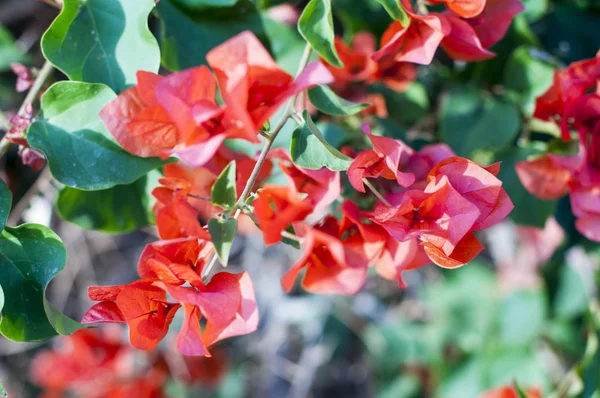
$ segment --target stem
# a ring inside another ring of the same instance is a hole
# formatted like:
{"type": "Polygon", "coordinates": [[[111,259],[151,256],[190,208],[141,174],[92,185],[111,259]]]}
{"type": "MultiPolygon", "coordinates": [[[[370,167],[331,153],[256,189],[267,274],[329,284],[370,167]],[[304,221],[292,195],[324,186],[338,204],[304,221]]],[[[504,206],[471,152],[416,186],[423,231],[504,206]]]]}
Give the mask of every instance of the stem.
{"type": "MultiPolygon", "coordinates": [[[[47,60],[39,72],[37,77],[28,93],[23,102],[18,112],[18,115],[23,115],[28,104],[33,104],[46,80],[50,75],[53,70],[53,65],[47,60]]],[[[12,143],[4,137],[0,142],[0,158],[4,156],[8,150],[12,143]]]]}
{"type": "MultiPolygon", "coordinates": [[[[261,168],[264,163],[271,148],[277,136],[287,122],[295,113],[295,106],[296,100],[300,94],[300,92],[288,101],[282,116],[273,129],[265,143],[257,160],[257,162],[251,174],[241,195],[236,204],[236,207],[242,208],[255,183],[261,168]]],[[[308,63],[312,50],[309,44],[307,44],[300,62],[296,77],[302,72],[308,63]]]]}
{"type": "Polygon", "coordinates": [[[363,178],[362,181],[377,198],[388,207],[393,207],[378,191],[366,178],[363,178]]]}
{"type": "Polygon", "coordinates": [[[215,252],[213,254],[209,262],[206,267],[204,267],[201,274],[201,278],[206,282],[206,279],[209,277],[213,270],[217,262],[218,258],[215,252]]]}
{"type": "Polygon", "coordinates": [[[304,240],[305,239],[294,234],[288,232],[284,230],[284,231],[281,232],[281,236],[288,239],[293,240],[299,243],[299,244],[303,244],[304,240]]]}

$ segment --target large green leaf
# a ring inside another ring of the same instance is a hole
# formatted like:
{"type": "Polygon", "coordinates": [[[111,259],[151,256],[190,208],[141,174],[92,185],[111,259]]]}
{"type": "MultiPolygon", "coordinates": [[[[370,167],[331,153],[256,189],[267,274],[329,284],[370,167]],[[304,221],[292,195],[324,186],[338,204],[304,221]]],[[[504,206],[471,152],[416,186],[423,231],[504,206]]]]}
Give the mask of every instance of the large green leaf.
{"type": "Polygon", "coordinates": [[[86,190],[94,190],[107,189],[119,184],[131,184],[151,170],[161,166],[166,162],[156,158],[141,158],[127,153],[116,143],[99,118],[98,113],[106,103],[115,98],[114,92],[104,85],[75,82],[60,82],[53,85],[42,98],[43,119],[32,124],[27,135],[30,145],[44,152],[48,160],[53,176],[63,184],[75,188],[86,190]]]}
{"type": "Polygon", "coordinates": [[[2,180],[0,180],[0,231],[4,228],[10,212],[12,203],[12,194],[10,190],[2,180]]]}
{"type": "Polygon", "coordinates": [[[148,187],[148,177],[143,177],[134,183],[125,185],[118,185],[108,189],[95,191],[85,191],[67,187],[63,188],[59,193],[56,203],[57,212],[62,218],[77,225],[86,230],[96,230],[108,233],[126,233],[150,224],[150,206],[151,198],[148,187]]]}
{"type": "Polygon", "coordinates": [[[237,220],[233,218],[230,218],[225,220],[210,219],[208,223],[208,229],[217,255],[223,265],[227,267],[231,247],[237,231],[237,220]]]}
{"type": "Polygon", "coordinates": [[[64,0],[63,10],[44,35],[42,39],[42,49],[46,58],[73,80],[95,83],[104,83],[117,92],[124,90],[127,86],[136,83],[135,75],[138,70],[157,72],[160,65],[160,51],[156,40],[148,28],[148,16],[154,6],[154,0],[64,0]]]}
{"type": "Polygon", "coordinates": [[[251,30],[256,34],[261,34],[263,30],[262,21],[254,5],[249,0],[242,0],[232,7],[223,7],[212,10],[206,10],[196,15],[190,15],[181,11],[167,0],[159,2],[156,8],[161,21],[160,31],[162,64],[168,69],[174,71],[192,67],[206,63],[205,57],[210,50],[239,33],[246,30],[251,30]]]}
{"type": "Polygon", "coordinates": [[[543,200],[537,198],[528,192],[521,183],[515,171],[515,163],[524,159],[536,152],[534,150],[525,148],[514,148],[500,153],[495,158],[496,161],[501,161],[502,165],[498,177],[503,183],[503,187],[515,205],[514,210],[510,213],[509,217],[518,224],[538,227],[543,228],[547,220],[554,212],[556,208],[556,202],[543,200]]]}
{"type": "Polygon", "coordinates": [[[449,145],[459,156],[471,157],[474,150],[499,150],[505,148],[515,139],[519,132],[520,122],[520,115],[515,106],[500,101],[473,88],[456,87],[444,96],[440,109],[440,134],[443,141],[449,145]]]}
{"type": "Polygon", "coordinates": [[[541,289],[525,291],[518,291],[513,293],[502,302],[500,310],[500,339],[503,344],[508,345],[529,346],[542,330],[546,317],[546,293],[541,289]]]}
{"type": "Polygon", "coordinates": [[[311,103],[320,111],[329,115],[340,116],[353,115],[363,110],[370,105],[366,103],[354,103],[339,97],[327,86],[317,86],[307,92],[311,103]]]}
{"type": "Polygon", "coordinates": [[[554,310],[557,316],[567,319],[571,319],[580,315],[585,312],[593,295],[589,291],[589,286],[594,286],[586,282],[585,277],[574,267],[569,264],[564,264],[560,269],[559,282],[559,286],[555,294],[554,301],[554,310]]]}
{"type": "Polygon", "coordinates": [[[20,62],[24,62],[26,58],[25,52],[19,47],[10,33],[7,29],[0,25],[0,73],[8,69],[11,63],[20,62]]]}
{"type": "Polygon", "coordinates": [[[59,237],[49,229],[41,225],[33,224],[25,224],[15,228],[6,227],[0,235],[0,284],[5,296],[5,301],[0,322],[0,331],[5,337],[15,341],[41,341],[59,334],[64,335],[71,334],[82,326],[59,312],[45,299],[45,293],[48,283],[63,269],[66,259],[66,251],[59,237]]]}
{"type": "Polygon", "coordinates": [[[335,36],[333,26],[333,20],[330,0],[311,0],[305,8],[298,22],[298,28],[300,33],[316,52],[328,63],[337,67],[342,67],[343,63],[339,58],[334,43],[335,36]]]}
{"type": "Polygon", "coordinates": [[[516,49],[511,55],[507,62],[504,74],[504,79],[506,88],[515,92],[520,95],[520,102],[525,113],[532,116],[535,106],[535,99],[542,94],[552,85],[554,72],[554,67],[546,60],[540,58],[544,55],[540,51],[526,46],[523,46],[516,49]]]}
{"type": "Polygon", "coordinates": [[[304,168],[316,170],[326,167],[331,170],[336,171],[340,171],[347,170],[352,162],[352,159],[342,153],[327,142],[317,127],[316,127],[306,110],[303,116],[305,120],[304,124],[300,126],[293,132],[290,150],[291,157],[295,164],[304,168]]]}

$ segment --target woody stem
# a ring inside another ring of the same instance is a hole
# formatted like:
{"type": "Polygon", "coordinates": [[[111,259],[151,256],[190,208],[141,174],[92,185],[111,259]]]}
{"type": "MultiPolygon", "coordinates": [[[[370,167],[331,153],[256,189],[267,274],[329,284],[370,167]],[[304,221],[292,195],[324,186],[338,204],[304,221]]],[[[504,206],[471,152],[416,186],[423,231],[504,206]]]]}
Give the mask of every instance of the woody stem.
{"type": "MultiPolygon", "coordinates": [[[[45,82],[50,75],[53,70],[53,65],[47,60],[39,72],[32,86],[24,100],[17,114],[22,116],[24,114],[28,104],[32,104],[34,102],[38,95],[45,82]]],[[[11,144],[12,143],[5,138],[7,137],[3,137],[0,141],[0,158],[4,156],[8,150],[11,144]]]]}
{"type": "Polygon", "coordinates": [[[290,233],[286,231],[282,231],[281,234],[282,237],[285,238],[295,241],[301,244],[304,242],[304,238],[298,236],[294,234],[290,233]]]}
{"type": "MultiPolygon", "coordinates": [[[[300,93],[291,98],[287,103],[282,116],[272,130],[262,149],[255,166],[249,178],[241,195],[236,204],[236,208],[242,208],[248,196],[251,192],[255,183],[259,173],[276,138],[287,122],[289,118],[293,117],[295,113],[295,103],[300,94],[300,93]]],[[[309,61],[312,49],[309,44],[307,44],[300,62],[296,78],[304,70],[309,61]]]]}
{"type": "Polygon", "coordinates": [[[383,203],[388,207],[392,207],[392,206],[389,201],[387,201],[375,187],[365,178],[363,178],[363,182],[376,197],[383,203]]]}

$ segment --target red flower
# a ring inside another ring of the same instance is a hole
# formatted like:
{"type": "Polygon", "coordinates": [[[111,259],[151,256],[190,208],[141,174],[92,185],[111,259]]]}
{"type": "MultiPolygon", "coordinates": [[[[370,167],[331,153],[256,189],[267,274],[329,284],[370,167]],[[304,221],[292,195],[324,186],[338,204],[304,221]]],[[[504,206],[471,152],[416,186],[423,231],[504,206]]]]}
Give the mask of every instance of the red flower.
{"type": "Polygon", "coordinates": [[[138,85],[123,92],[100,112],[100,116],[111,133],[123,148],[133,154],[144,157],[157,156],[164,158],[176,155],[189,165],[196,166],[204,164],[211,158],[226,136],[221,123],[223,110],[215,103],[216,84],[209,69],[204,65],[164,77],[148,72],[141,71],[137,73],[138,85]]]}
{"type": "Polygon", "coordinates": [[[11,70],[17,75],[16,90],[18,92],[23,92],[28,90],[33,84],[33,74],[31,69],[19,63],[11,63],[10,66],[11,70]]]}
{"type": "Polygon", "coordinates": [[[503,38],[511,24],[514,17],[525,9],[522,3],[518,0],[486,0],[484,11],[475,18],[466,20],[473,26],[478,38],[484,48],[489,48],[503,38]]]}
{"type": "Polygon", "coordinates": [[[444,3],[446,7],[457,15],[463,18],[472,18],[477,16],[482,13],[486,5],[486,0],[429,0],[429,2],[434,3],[444,3]]]}
{"type": "Polygon", "coordinates": [[[417,238],[415,238],[402,242],[396,240],[388,236],[385,242],[385,247],[376,263],[376,271],[382,278],[390,280],[396,280],[401,288],[405,288],[406,284],[401,274],[405,271],[416,269],[432,262],[425,252],[423,245],[420,244],[417,238]]]}
{"type": "Polygon", "coordinates": [[[455,60],[468,61],[479,61],[493,58],[495,54],[489,51],[483,46],[474,29],[467,21],[449,14],[444,14],[439,17],[444,18],[450,27],[449,33],[444,38],[441,43],[442,48],[455,60]]]}
{"type": "Polygon", "coordinates": [[[570,201],[573,213],[577,218],[575,225],[578,231],[587,238],[596,242],[600,242],[600,184],[585,186],[578,186],[571,191],[570,201]]]}
{"type": "Polygon", "coordinates": [[[206,58],[208,63],[215,73],[221,92],[224,101],[227,106],[223,122],[226,127],[228,136],[232,138],[243,138],[253,142],[259,142],[258,133],[263,126],[285,101],[301,91],[315,85],[326,84],[333,82],[333,76],[322,64],[317,62],[309,64],[296,80],[278,66],[257,38],[249,31],[245,31],[232,38],[210,51],[206,58]]]}
{"type": "Polygon", "coordinates": [[[326,63],[325,65],[330,71],[335,79],[334,86],[343,88],[354,82],[373,82],[375,76],[378,71],[378,63],[371,59],[372,55],[375,51],[376,43],[374,36],[368,32],[359,32],[354,35],[351,47],[346,44],[342,38],[338,37],[335,38],[335,46],[340,59],[345,64],[341,67],[336,67],[326,63]]]}
{"type": "Polygon", "coordinates": [[[550,200],[558,199],[568,193],[570,189],[570,183],[572,179],[572,174],[558,163],[552,160],[556,158],[552,155],[548,155],[537,159],[529,161],[522,161],[515,164],[517,174],[521,182],[529,192],[538,197],[543,199],[550,200]]]}
{"type": "Polygon", "coordinates": [[[282,238],[281,233],[295,222],[301,221],[313,211],[313,206],[307,201],[299,198],[297,191],[293,188],[285,186],[280,186],[270,185],[259,190],[258,197],[253,203],[254,209],[254,214],[264,236],[264,241],[267,246],[280,242],[282,238]]]}
{"type": "Polygon", "coordinates": [[[451,27],[446,19],[434,13],[423,16],[414,13],[410,2],[406,0],[402,0],[402,4],[410,18],[408,23],[405,27],[400,21],[394,21],[383,34],[381,41],[381,48],[373,55],[373,59],[379,62],[389,57],[393,57],[394,60],[400,62],[411,62],[426,65],[430,64],[440,43],[444,37],[450,33],[451,27]]]}
{"type": "Polygon", "coordinates": [[[211,356],[205,347],[225,338],[253,332],[257,328],[258,317],[252,284],[249,276],[245,273],[240,274],[218,273],[206,285],[200,277],[203,269],[212,251],[212,245],[207,242],[191,238],[159,242],[147,246],[140,259],[137,270],[143,279],[124,286],[102,287],[90,287],[89,292],[90,299],[101,302],[91,308],[84,316],[82,323],[113,322],[125,322],[129,324],[131,344],[137,348],[147,350],[154,348],[165,336],[176,311],[183,305],[185,313],[185,321],[177,339],[177,348],[184,355],[211,356]],[[167,292],[178,303],[170,303],[165,300],[167,292]],[[200,318],[206,318],[206,325],[203,332],[200,327],[200,318]]]}
{"type": "Polygon", "coordinates": [[[295,225],[296,233],[303,238],[303,255],[288,271],[283,277],[281,281],[283,287],[288,293],[292,289],[295,281],[302,270],[306,270],[302,283],[302,287],[309,292],[317,294],[337,294],[352,295],[357,293],[366,281],[369,260],[362,256],[357,256],[355,251],[346,250],[342,237],[345,231],[340,228],[339,221],[331,216],[327,216],[321,225],[312,227],[302,224],[295,225]]]}
{"type": "Polygon", "coordinates": [[[399,169],[406,165],[415,152],[400,140],[396,140],[386,137],[372,135],[368,125],[364,125],[363,130],[365,131],[373,146],[373,150],[366,150],[358,154],[350,166],[347,172],[350,182],[355,189],[360,192],[365,192],[363,178],[376,178],[381,177],[390,180],[396,180],[402,187],[408,187],[415,182],[415,178],[414,174],[400,171],[399,169]]]}
{"type": "Polygon", "coordinates": [[[285,149],[277,148],[269,152],[269,158],[279,160],[279,165],[291,185],[295,186],[297,192],[306,194],[306,201],[310,203],[317,210],[326,208],[338,198],[341,194],[340,173],[324,168],[317,170],[313,170],[305,169],[294,164],[291,159],[289,154],[285,149]]]}
{"type": "MultiPolygon", "coordinates": [[[[489,390],[481,394],[479,398],[519,398],[518,391],[512,386],[506,386],[489,390]]],[[[542,398],[541,392],[536,388],[530,388],[526,390],[527,398],[542,398]]]]}

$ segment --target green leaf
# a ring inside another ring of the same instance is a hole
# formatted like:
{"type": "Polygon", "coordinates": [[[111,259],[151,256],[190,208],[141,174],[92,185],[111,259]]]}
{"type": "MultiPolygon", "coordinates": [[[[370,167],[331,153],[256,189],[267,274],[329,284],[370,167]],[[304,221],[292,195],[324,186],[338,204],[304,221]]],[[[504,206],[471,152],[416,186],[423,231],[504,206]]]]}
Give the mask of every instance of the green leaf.
{"type": "Polygon", "coordinates": [[[300,33],[311,46],[325,61],[334,66],[343,68],[343,64],[339,57],[335,48],[334,41],[335,37],[333,25],[333,20],[330,0],[311,0],[306,6],[303,11],[298,22],[298,29],[300,33]]]}
{"type": "Polygon", "coordinates": [[[542,94],[552,85],[555,68],[549,63],[541,59],[542,55],[539,50],[525,46],[516,49],[511,55],[506,64],[504,75],[504,79],[506,88],[519,94],[520,98],[520,103],[525,113],[530,116],[532,115],[535,107],[535,99],[542,94]]]}
{"type": "Polygon", "coordinates": [[[11,34],[7,29],[0,25],[0,73],[9,69],[11,63],[19,63],[23,62],[27,59],[25,53],[19,46],[15,41],[11,34]]]}
{"type": "Polygon", "coordinates": [[[513,383],[513,385],[518,394],[518,398],[528,398],[527,394],[523,389],[519,383],[515,380],[513,383]]]}
{"type": "Polygon", "coordinates": [[[221,173],[211,188],[211,199],[214,205],[227,209],[232,208],[235,204],[237,199],[236,182],[236,161],[231,161],[221,173]]]}
{"type": "Polygon", "coordinates": [[[139,69],[157,73],[160,65],[160,51],[156,40],[148,28],[148,17],[154,6],[154,0],[64,0],[63,10],[43,36],[41,44],[43,53],[50,62],[68,76],[72,80],[94,83],[104,83],[117,92],[121,92],[136,81],[136,74],[139,69]]]}
{"type": "Polygon", "coordinates": [[[239,0],[175,0],[175,2],[183,6],[194,9],[194,8],[213,7],[226,7],[235,5],[239,0]]]}
{"type": "Polygon", "coordinates": [[[521,117],[515,106],[501,102],[493,97],[485,95],[475,88],[458,87],[453,89],[443,98],[440,109],[440,134],[442,141],[446,143],[460,156],[471,157],[474,150],[499,150],[508,146],[517,136],[519,132],[521,117]]]}
{"type": "Polygon", "coordinates": [[[406,26],[409,21],[409,17],[401,4],[399,0],[375,0],[383,6],[391,17],[396,20],[401,22],[403,26],[406,26]]]}
{"type": "Polygon", "coordinates": [[[108,189],[95,191],[85,191],[67,187],[63,188],[59,193],[56,202],[56,209],[60,217],[79,226],[84,229],[101,231],[107,233],[124,233],[133,231],[150,224],[151,200],[147,187],[147,177],[143,177],[134,183],[125,185],[118,185],[108,189]]]}
{"type": "Polygon", "coordinates": [[[0,180],[0,231],[4,228],[10,212],[12,203],[12,194],[10,190],[2,180],[0,180]]]}
{"type": "Polygon", "coordinates": [[[502,152],[496,155],[495,161],[501,161],[502,165],[498,177],[503,183],[503,187],[515,205],[514,210],[510,213],[509,217],[518,224],[538,227],[543,228],[547,219],[556,211],[556,202],[539,199],[529,193],[521,183],[515,171],[515,163],[519,161],[527,159],[528,156],[537,152],[532,149],[526,148],[516,148],[502,152]]]}
{"type": "Polygon", "coordinates": [[[317,86],[307,92],[311,103],[320,111],[328,115],[341,116],[352,115],[361,111],[370,106],[368,103],[363,103],[359,104],[351,102],[339,97],[327,86],[317,86]]]}
{"type": "Polygon", "coordinates": [[[233,218],[225,220],[210,219],[208,223],[208,229],[217,255],[223,266],[227,266],[231,247],[234,238],[237,230],[237,220],[233,218]]]}
{"type": "Polygon", "coordinates": [[[16,341],[41,341],[57,335],[69,335],[83,326],[61,314],[45,299],[45,293],[48,283],[63,269],[66,259],[66,251],[59,237],[49,229],[41,225],[33,224],[25,224],[15,228],[5,227],[0,236],[0,285],[4,291],[5,301],[0,322],[0,331],[6,338],[16,341]]]}
{"type": "Polygon", "coordinates": [[[425,86],[421,83],[417,82],[413,82],[406,90],[400,93],[380,85],[376,91],[381,92],[384,96],[389,115],[387,119],[393,120],[403,125],[411,126],[428,115],[430,111],[430,103],[425,86]]]}
{"type": "Polygon", "coordinates": [[[502,303],[500,311],[500,336],[502,343],[509,345],[528,346],[539,335],[543,328],[547,313],[546,306],[546,295],[542,289],[527,291],[519,291],[512,294],[502,303]]]}
{"type": "MultiPolygon", "coordinates": [[[[7,395],[7,393],[1,381],[0,382],[0,397],[6,397],[7,395]]],[[[0,308],[1,310],[1,306],[0,308]]]]}
{"type": "Polygon", "coordinates": [[[239,33],[249,29],[259,36],[263,33],[263,23],[254,4],[247,0],[239,1],[234,7],[223,7],[212,10],[208,9],[197,15],[193,15],[181,11],[167,0],[159,2],[156,9],[161,21],[160,28],[161,55],[163,66],[172,71],[176,71],[193,67],[206,63],[206,55],[210,50],[239,33]]]}
{"type": "Polygon", "coordinates": [[[116,143],[99,118],[98,113],[116,95],[105,85],[74,82],[59,82],[50,87],[41,100],[44,118],[32,124],[26,136],[31,146],[44,152],[48,160],[53,176],[64,185],[85,190],[98,190],[111,188],[116,185],[132,183],[150,171],[166,163],[158,158],[141,158],[128,153],[116,143]]]}
{"type": "Polygon", "coordinates": [[[584,313],[588,306],[592,295],[588,291],[583,275],[572,266],[567,263],[560,268],[559,285],[554,300],[554,309],[557,316],[568,319],[571,319],[584,313]]]}
{"type": "Polygon", "coordinates": [[[326,167],[331,170],[336,171],[343,171],[348,169],[353,159],[343,154],[329,144],[325,139],[318,128],[314,124],[308,112],[306,110],[303,115],[305,123],[297,128],[293,133],[290,149],[290,152],[293,162],[299,166],[309,169],[316,170],[326,167]]]}

